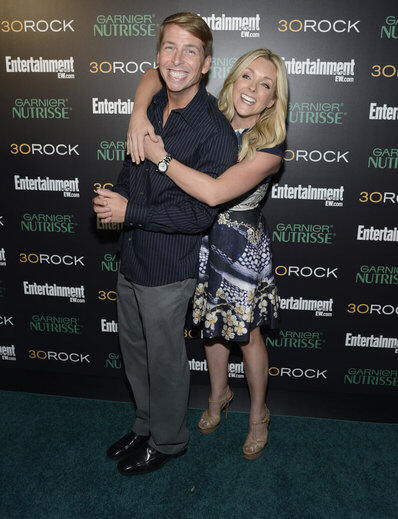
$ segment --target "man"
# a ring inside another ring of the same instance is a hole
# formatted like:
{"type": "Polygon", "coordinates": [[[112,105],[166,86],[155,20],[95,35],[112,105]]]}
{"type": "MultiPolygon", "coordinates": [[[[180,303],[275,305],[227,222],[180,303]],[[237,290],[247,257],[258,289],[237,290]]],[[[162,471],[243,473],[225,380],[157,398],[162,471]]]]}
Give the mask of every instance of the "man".
{"type": "Polygon", "coordinates": [[[126,230],[122,239],[121,263],[117,287],[118,299],[119,338],[127,376],[133,390],[137,408],[133,430],[108,449],[108,457],[119,460],[118,469],[122,474],[138,474],[156,470],[169,460],[185,453],[189,437],[186,420],[189,386],[189,366],[186,354],[184,336],[185,319],[189,300],[195,289],[201,236],[211,225],[217,210],[199,202],[181,191],[164,173],[173,157],[191,167],[216,177],[237,161],[237,144],[235,135],[229,123],[217,108],[213,97],[206,92],[202,77],[210,69],[212,40],[211,31],[201,17],[191,13],[178,13],[167,18],[160,27],[157,60],[165,86],[154,98],[148,110],[148,116],[157,134],[161,136],[169,153],[157,166],[147,160],[138,165],[126,158],[114,191],[100,189],[94,201],[94,210],[103,221],[124,222],[126,230]]]}

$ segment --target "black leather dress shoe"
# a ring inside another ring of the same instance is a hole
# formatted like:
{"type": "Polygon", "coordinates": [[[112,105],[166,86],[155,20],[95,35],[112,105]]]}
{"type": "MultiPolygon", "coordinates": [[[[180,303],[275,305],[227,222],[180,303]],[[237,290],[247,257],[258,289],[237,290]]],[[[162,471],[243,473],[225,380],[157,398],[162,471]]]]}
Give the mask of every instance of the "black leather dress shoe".
{"type": "Polygon", "coordinates": [[[124,436],[107,449],[107,456],[113,460],[117,460],[128,454],[132,452],[148,440],[150,436],[139,435],[133,431],[131,431],[124,436]]]}
{"type": "Polygon", "coordinates": [[[138,448],[131,454],[122,459],[117,466],[120,473],[126,475],[137,475],[152,472],[162,467],[165,463],[171,459],[179,457],[185,454],[188,448],[186,448],[175,454],[165,454],[158,451],[146,443],[138,448]]]}

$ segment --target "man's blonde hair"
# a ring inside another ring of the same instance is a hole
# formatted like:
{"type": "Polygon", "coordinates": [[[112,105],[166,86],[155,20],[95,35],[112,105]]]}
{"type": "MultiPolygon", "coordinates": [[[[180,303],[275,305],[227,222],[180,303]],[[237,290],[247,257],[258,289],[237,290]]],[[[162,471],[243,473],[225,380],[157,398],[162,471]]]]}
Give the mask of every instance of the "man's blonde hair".
{"type": "Polygon", "coordinates": [[[171,24],[176,24],[190,33],[202,41],[204,53],[204,57],[212,56],[212,49],[213,39],[211,31],[208,25],[201,17],[196,14],[188,12],[180,12],[169,16],[163,21],[159,29],[158,38],[157,49],[159,52],[163,37],[165,28],[171,24]]]}
{"type": "Polygon", "coordinates": [[[276,85],[274,95],[275,103],[269,108],[266,107],[253,127],[243,135],[241,149],[239,155],[239,161],[246,157],[250,160],[254,157],[256,150],[264,148],[271,148],[283,142],[286,137],[286,122],[288,99],[288,85],[286,69],[284,64],[281,58],[267,49],[258,49],[246,53],[236,61],[225,81],[219,96],[218,103],[219,108],[229,121],[231,122],[235,112],[233,101],[233,84],[241,75],[244,69],[250,65],[252,61],[258,58],[263,58],[270,61],[275,65],[277,72],[276,85]]]}

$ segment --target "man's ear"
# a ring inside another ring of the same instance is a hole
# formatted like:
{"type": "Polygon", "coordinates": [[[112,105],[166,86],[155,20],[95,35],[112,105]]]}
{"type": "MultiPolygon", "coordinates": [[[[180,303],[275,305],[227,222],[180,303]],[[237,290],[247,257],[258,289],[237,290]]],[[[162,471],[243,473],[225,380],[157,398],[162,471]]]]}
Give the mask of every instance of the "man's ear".
{"type": "Polygon", "coordinates": [[[211,56],[207,56],[204,61],[204,63],[202,67],[202,74],[206,74],[209,70],[211,65],[212,58],[211,56]]]}

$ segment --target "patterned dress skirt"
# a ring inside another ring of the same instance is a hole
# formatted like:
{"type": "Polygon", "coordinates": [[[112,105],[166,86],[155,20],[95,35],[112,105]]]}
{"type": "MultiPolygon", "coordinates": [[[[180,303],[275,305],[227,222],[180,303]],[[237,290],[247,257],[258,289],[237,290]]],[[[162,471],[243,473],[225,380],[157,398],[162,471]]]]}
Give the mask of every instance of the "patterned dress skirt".
{"type": "Polygon", "coordinates": [[[272,264],[270,235],[263,216],[261,204],[254,209],[239,211],[229,209],[219,214],[208,236],[203,237],[200,253],[198,282],[193,298],[193,324],[202,327],[204,339],[221,338],[228,341],[248,342],[250,331],[259,326],[265,326],[271,329],[278,328],[278,302],[272,264]]]}

